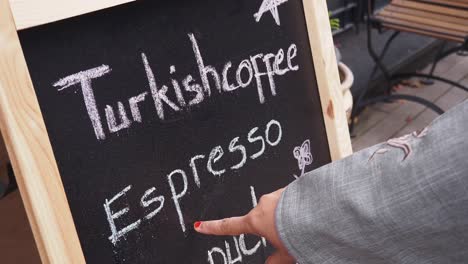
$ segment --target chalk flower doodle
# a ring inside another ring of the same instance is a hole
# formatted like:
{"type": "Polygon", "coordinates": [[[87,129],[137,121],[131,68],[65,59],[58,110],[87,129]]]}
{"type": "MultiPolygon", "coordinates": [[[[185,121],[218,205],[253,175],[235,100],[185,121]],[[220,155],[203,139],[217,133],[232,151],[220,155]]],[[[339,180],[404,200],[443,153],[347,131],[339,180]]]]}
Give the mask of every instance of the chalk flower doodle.
{"type": "Polygon", "coordinates": [[[311,153],[310,146],[310,140],[307,140],[302,143],[302,145],[294,148],[293,153],[298,162],[298,166],[301,171],[301,172],[300,176],[294,175],[293,175],[296,179],[304,175],[305,173],[305,168],[307,165],[311,165],[313,162],[313,157],[311,153]]]}
{"type": "Polygon", "coordinates": [[[278,6],[279,6],[289,1],[287,0],[263,0],[262,4],[259,9],[258,12],[254,14],[254,15],[256,22],[259,22],[263,15],[265,13],[269,11],[272,15],[277,25],[280,26],[280,19],[279,15],[278,6]]]}

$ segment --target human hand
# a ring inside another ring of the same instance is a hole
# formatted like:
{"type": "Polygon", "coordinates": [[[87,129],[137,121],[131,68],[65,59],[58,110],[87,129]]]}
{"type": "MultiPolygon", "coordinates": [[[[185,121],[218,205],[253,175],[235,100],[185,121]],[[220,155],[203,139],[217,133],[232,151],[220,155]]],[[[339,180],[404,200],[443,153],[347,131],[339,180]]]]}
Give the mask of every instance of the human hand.
{"type": "Polygon", "coordinates": [[[246,215],[242,216],[210,221],[198,222],[194,224],[195,230],[200,233],[210,235],[229,235],[234,236],[244,234],[251,234],[261,236],[268,240],[277,250],[276,252],[267,259],[266,264],[292,264],[296,263],[294,259],[287,251],[280,239],[275,226],[275,211],[280,198],[284,190],[284,188],[275,192],[262,196],[257,206],[246,215]]]}

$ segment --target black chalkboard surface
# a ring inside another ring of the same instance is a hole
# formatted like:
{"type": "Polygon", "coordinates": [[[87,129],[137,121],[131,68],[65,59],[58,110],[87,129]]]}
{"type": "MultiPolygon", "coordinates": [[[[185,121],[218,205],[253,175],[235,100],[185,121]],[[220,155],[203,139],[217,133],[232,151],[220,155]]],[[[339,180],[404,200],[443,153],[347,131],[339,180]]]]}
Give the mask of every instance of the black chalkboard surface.
{"type": "Polygon", "coordinates": [[[268,8],[269,0],[217,0],[177,1],[140,1],[21,31],[19,35],[27,63],[46,125],[85,257],[88,263],[264,263],[268,249],[258,237],[209,237],[194,233],[192,225],[194,221],[232,216],[247,213],[261,196],[284,186],[304,173],[331,161],[302,4],[300,0],[276,1],[279,6],[268,8]]]}

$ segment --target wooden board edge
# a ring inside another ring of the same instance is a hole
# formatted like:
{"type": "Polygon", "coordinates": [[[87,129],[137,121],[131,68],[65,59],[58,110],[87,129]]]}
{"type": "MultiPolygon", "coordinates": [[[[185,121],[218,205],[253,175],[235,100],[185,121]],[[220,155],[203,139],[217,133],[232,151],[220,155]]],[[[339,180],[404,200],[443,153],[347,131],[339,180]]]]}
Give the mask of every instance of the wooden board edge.
{"type": "Polygon", "coordinates": [[[347,119],[343,104],[343,98],[340,87],[340,82],[336,58],[327,8],[325,0],[303,0],[304,9],[309,38],[318,86],[323,113],[330,151],[331,157],[333,161],[341,159],[352,154],[352,148],[347,119]]]}
{"type": "Polygon", "coordinates": [[[85,0],[87,1],[79,0],[9,0],[13,14],[17,29],[20,30],[29,28],[77,16],[115,6],[126,3],[136,1],[134,0],[85,0]]]}
{"type": "Polygon", "coordinates": [[[85,263],[84,257],[64,190],[50,142],[21,47],[10,8],[8,0],[0,0],[0,126],[15,173],[27,214],[40,255],[43,263],[85,263]]]}

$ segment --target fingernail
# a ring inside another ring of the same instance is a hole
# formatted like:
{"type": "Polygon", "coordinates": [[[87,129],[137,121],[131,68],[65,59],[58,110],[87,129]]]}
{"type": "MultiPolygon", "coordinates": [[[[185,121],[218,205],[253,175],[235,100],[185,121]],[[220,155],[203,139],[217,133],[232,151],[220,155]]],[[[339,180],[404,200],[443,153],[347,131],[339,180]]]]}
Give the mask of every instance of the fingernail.
{"type": "Polygon", "coordinates": [[[201,221],[198,221],[194,223],[194,228],[196,229],[200,228],[200,227],[202,223],[201,221]]]}

